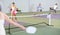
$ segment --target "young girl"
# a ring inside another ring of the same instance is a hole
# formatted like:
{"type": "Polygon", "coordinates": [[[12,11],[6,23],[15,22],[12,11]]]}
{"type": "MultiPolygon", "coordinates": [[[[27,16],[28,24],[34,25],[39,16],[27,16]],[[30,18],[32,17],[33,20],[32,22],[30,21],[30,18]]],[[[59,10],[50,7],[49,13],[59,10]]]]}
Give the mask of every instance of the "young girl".
{"type": "Polygon", "coordinates": [[[17,8],[14,2],[13,2],[11,6],[11,12],[12,20],[16,20],[18,18],[12,16],[16,16],[17,12],[17,8]]]}
{"type": "Polygon", "coordinates": [[[23,26],[15,22],[10,19],[9,18],[7,15],[1,12],[0,13],[0,35],[6,35],[4,27],[4,22],[5,20],[11,24],[12,24],[24,30],[25,30],[27,29],[23,26]]]}

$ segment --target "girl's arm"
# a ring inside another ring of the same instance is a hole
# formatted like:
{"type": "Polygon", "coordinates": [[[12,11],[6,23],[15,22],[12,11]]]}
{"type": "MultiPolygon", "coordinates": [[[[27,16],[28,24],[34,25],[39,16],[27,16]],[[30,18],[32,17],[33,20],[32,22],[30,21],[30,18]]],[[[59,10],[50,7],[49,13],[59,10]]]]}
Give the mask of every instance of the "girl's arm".
{"type": "Polygon", "coordinates": [[[9,18],[6,14],[4,14],[5,20],[9,22],[9,23],[14,25],[24,30],[26,29],[24,26],[19,24],[15,22],[10,19],[9,18]]]}

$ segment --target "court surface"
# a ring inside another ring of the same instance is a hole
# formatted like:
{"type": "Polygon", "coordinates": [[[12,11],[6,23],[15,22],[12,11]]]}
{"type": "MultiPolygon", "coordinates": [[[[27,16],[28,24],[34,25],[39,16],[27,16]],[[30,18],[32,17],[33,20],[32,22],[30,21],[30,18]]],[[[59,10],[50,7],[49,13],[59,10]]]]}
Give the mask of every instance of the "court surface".
{"type": "MultiPolygon", "coordinates": [[[[58,12],[57,14],[53,13],[52,14],[52,22],[51,22],[53,26],[49,26],[45,24],[42,24],[42,21],[43,22],[48,23],[48,18],[47,20],[46,16],[42,16],[43,18],[38,17],[40,16],[33,18],[20,18],[17,20],[21,22],[18,23],[22,24],[27,27],[27,25],[34,24],[41,23],[41,24],[35,25],[33,25],[37,28],[37,32],[34,34],[29,34],[24,31],[20,30],[22,29],[17,28],[11,29],[11,35],[60,35],[60,14],[58,12]]],[[[5,28],[8,28],[9,25],[7,23],[9,22],[5,22],[5,26],[6,24],[5,28]]],[[[23,16],[23,15],[29,15],[24,13],[23,14],[19,14],[23,16]]],[[[11,28],[15,27],[16,26],[12,26],[11,24],[11,28]]],[[[34,14],[38,14],[37,13],[33,13],[34,14]]],[[[31,13],[28,14],[31,15],[29,14],[33,14],[31,13]]],[[[9,35],[9,33],[6,34],[9,35]]],[[[39,14],[40,14],[39,12],[38,15],[39,14]]],[[[18,13],[17,15],[19,15],[18,13]]],[[[8,31],[7,29],[6,31],[8,31]]]]}

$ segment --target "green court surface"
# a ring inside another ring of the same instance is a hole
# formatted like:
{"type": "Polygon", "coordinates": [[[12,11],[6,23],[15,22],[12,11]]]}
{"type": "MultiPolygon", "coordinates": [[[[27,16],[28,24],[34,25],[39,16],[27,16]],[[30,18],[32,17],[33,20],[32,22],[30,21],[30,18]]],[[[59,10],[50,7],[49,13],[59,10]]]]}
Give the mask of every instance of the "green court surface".
{"type": "MultiPolygon", "coordinates": [[[[11,32],[11,35],[60,35],[60,29],[59,28],[55,28],[47,26],[41,26],[37,27],[37,30],[35,34],[29,34],[24,31],[18,31],[14,30],[17,32],[11,32]]],[[[12,31],[13,31],[13,30],[12,29],[12,31]]]]}
{"type": "MultiPolygon", "coordinates": [[[[11,29],[11,35],[21,35],[19,34],[24,35],[60,35],[60,20],[58,19],[52,19],[52,24],[55,26],[48,26],[44,24],[35,25],[36,28],[37,26],[37,32],[34,34],[29,34],[24,31],[20,31],[22,30],[18,28],[11,29]]],[[[29,18],[23,18],[25,19],[21,18],[20,19],[19,21],[23,22],[21,21],[28,22],[25,24],[24,25],[36,24],[37,23],[44,22],[48,23],[48,19],[47,21],[44,17],[44,19],[40,18],[41,19],[37,18],[39,19],[29,18]]],[[[12,26],[12,28],[14,27],[16,26],[12,26]]],[[[6,29],[6,31],[7,31],[7,30],[6,29]]]]}
{"type": "MultiPolygon", "coordinates": [[[[20,22],[24,22],[24,24],[23,25],[27,27],[27,25],[37,24],[39,25],[32,25],[34,26],[38,29],[37,30],[35,34],[29,34],[24,31],[23,31],[19,28],[15,28],[10,30],[11,34],[12,35],[60,35],[60,19],[52,19],[52,22],[51,22],[53,26],[49,26],[43,23],[42,25],[42,22],[44,22],[48,24],[48,19],[46,18],[32,18],[34,17],[30,18],[32,17],[27,18],[23,17],[24,18],[18,18],[17,20],[20,22]]],[[[19,15],[23,15],[21,16],[25,15],[36,14],[43,14],[39,12],[34,12],[36,13],[28,13],[16,14],[19,15]]],[[[12,28],[16,26],[11,25],[10,27],[12,28]]],[[[8,26],[5,26],[5,28],[9,28],[9,24],[8,26]]],[[[6,32],[9,32],[7,29],[6,32]]],[[[58,11],[57,14],[59,14],[58,11]]],[[[9,33],[6,34],[9,35],[9,33]]],[[[56,13],[51,13],[54,14],[56,13]]],[[[46,12],[45,11],[45,13],[46,13],[46,12]]],[[[48,13],[48,12],[47,11],[47,13],[48,13]]]]}
{"type": "Polygon", "coordinates": [[[29,34],[24,31],[21,31],[17,32],[11,34],[13,35],[60,35],[60,29],[53,28],[49,27],[39,27],[41,28],[37,28],[37,32],[34,34],[29,34]]]}

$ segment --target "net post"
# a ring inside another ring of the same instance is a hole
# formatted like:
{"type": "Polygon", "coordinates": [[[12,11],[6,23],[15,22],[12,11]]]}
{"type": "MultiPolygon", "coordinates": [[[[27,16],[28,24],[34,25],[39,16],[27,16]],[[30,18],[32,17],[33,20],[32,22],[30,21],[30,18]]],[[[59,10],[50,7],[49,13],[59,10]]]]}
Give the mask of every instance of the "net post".
{"type": "Polygon", "coordinates": [[[53,26],[51,22],[53,21],[51,21],[52,17],[51,19],[51,14],[48,14],[47,16],[48,18],[49,26],[53,26]]]}

